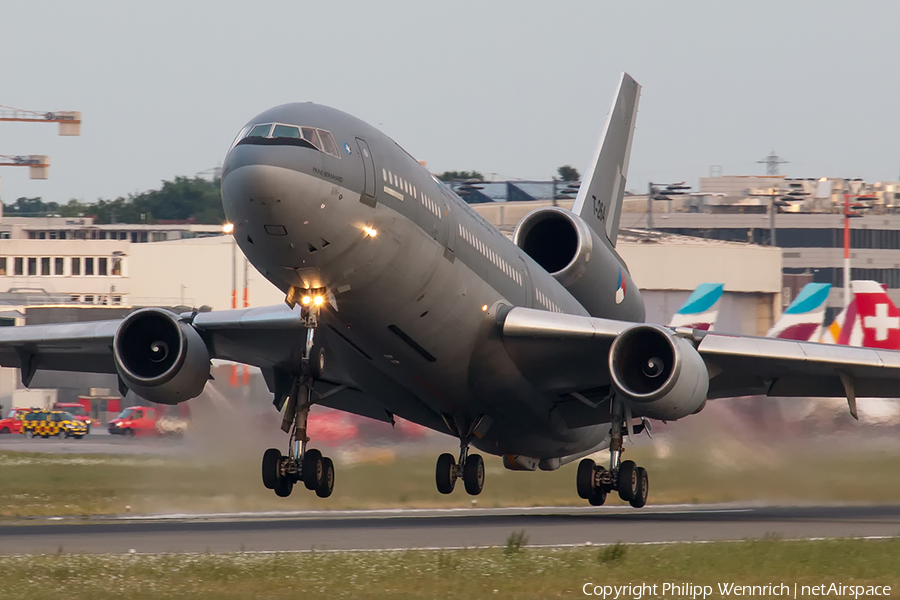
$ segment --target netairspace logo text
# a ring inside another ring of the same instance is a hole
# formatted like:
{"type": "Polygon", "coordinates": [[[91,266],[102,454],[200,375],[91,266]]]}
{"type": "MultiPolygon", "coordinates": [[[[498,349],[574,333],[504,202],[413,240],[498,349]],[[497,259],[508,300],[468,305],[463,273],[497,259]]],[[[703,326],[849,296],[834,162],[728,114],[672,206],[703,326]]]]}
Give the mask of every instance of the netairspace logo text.
{"type": "Polygon", "coordinates": [[[847,585],[836,583],[813,585],[784,584],[752,585],[743,585],[732,583],[720,583],[715,586],[686,583],[608,585],[585,583],[582,590],[585,595],[596,596],[611,600],[626,599],[640,600],[647,597],[670,596],[686,597],[705,600],[717,592],[719,597],[744,596],[757,596],[766,597],[781,596],[789,598],[823,597],[827,596],[855,598],[889,596],[891,592],[891,586],[855,585],[847,585]]]}

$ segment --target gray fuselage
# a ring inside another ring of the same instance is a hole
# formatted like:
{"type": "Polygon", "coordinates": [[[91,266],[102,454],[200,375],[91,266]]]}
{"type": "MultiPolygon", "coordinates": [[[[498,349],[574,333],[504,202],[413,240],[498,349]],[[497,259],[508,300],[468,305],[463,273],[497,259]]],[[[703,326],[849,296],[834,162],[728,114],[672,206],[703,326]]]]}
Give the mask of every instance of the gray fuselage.
{"type": "MultiPolygon", "coordinates": [[[[230,150],[223,165],[222,199],[238,245],[253,265],[281,290],[326,288],[333,299],[320,316],[328,345],[345,346],[329,355],[339,357],[351,347],[355,366],[345,374],[363,392],[392,413],[450,434],[449,420],[460,432],[483,415],[491,416],[491,427],[473,443],[485,452],[547,458],[569,456],[597,445],[609,433],[607,424],[570,428],[553,408],[560,398],[536,390],[508,359],[497,326],[497,311],[504,306],[521,306],[584,316],[589,313],[556,279],[486,221],[387,136],[358,119],[334,109],[308,102],[279,106],[256,116],[240,134],[246,136],[257,124],[282,124],[278,135],[242,137],[230,150]],[[311,144],[292,136],[294,126],[319,144],[311,144]]],[[[615,314],[593,316],[634,320],[643,319],[643,304],[637,289],[628,289],[625,303],[613,306],[615,314]]],[[[606,356],[596,358],[599,369],[606,369],[606,356]]]]}

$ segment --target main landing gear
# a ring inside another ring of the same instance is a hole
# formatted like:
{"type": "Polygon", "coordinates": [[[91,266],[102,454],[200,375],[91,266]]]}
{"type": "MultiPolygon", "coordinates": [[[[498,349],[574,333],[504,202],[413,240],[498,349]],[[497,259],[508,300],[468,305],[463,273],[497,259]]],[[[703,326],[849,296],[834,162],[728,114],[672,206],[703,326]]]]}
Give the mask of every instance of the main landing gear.
{"type": "MultiPolygon", "coordinates": [[[[621,461],[622,445],[626,423],[623,404],[618,398],[613,398],[613,418],[611,422],[610,463],[609,470],[590,459],[584,459],[579,463],[576,480],[578,496],[589,501],[592,506],[601,506],[610,492],[617,491],[620,498],[635,508],[642,508],[647,502],[649,487],[648,471],[629,460],[621,461]]],[[[638,425],[642,431],[645,424],[638,425]]],[[[635,427],[635,433],[640,431],[635,427]]]]}
{"type": "Polygon", "coordinates": [[[296,483],[302,482],[308,490],[313,490],[319,498],[329,497],[333,492],[335,476],[333,461],[316,449],[306,448],[310,439],[307,434],[309,409],[313,403],[313,383],[323,372],[325,365],[325,350],[321,348],[314,352],[314,336],[317,323],[318,304],[304,309],[307,328],[307,340],[301,364],[302,375],[295,378],[288,397],[282,429],[290,432],[288,455],[283,455],[279,449],[271,448],[265,451],[262,461],[262,477],[264,486],[275,491],[279,497],[288,497],[296,483]]]}
{"type": "Polygon", "coordinates": [[[482,457],[477,454],[468,454],[468,444],[461,445],[460,456],[458,463],[452,454],[446,453],[439,455],[436,466],[436,482],[438,491],[443,494],[449,494],[453,492],[457,479],[462,478],[466,492],[473,496],[478,495],[483,491],[485,477],[484,462],[482,457]]]}
{"type": "MultiPolygon", "coordinates": [[[[461,478],[467,493],[474,496],[478,495],[483,491],[485,478],[484,460],[479,454],[469,454],[469,445],[473,435],[483,426],[485,431],[491,422],[483,417],[477,421],[473,422],[465,435],[460,435],[460,448],[458,461],[452,454],[447,453],[441,454],[438,458],[436,466],[436,483],[438,491],[443,494],[449,494],[453,492],[457,480],[461,478]]],[[[460,429],[457,424],[456,431],[460,429]]]]}

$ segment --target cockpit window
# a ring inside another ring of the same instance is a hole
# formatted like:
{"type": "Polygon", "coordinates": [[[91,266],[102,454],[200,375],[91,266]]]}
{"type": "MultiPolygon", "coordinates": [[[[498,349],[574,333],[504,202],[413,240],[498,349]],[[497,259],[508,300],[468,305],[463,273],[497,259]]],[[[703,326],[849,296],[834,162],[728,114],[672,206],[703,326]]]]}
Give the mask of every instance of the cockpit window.
{"type": "Polygon", "coordinates": [[[325,130],[318,130],[318,131],[322,144],[323,151],[333,156],[340,157],[333,137],[331,133],[325,130]]]}
{"type": "Polygon", "coordinates": [[[268,137],[270,131],[272,127],[271,123],[255,125],[250,131],[247,137],[268,137]]]}
{"type": "Polygon", "coordinates": [[[295,145],[309,147],[323,152],[337,158],[341,158],[334,138],[329,131],[322,129],[277,123],[267,123],[244,127],[233,146],[243,143],[271,145],[295,145]]]}
{"type": "Polygon", "coordinates": [[[320,140],[316,129],[307,127],[303,127],[302,130],[303,134],[303,138],[310,142],[315,146],[320,149],[322,148],[320,140]]]}
{"type": "Polygon", "coordinates": [[[276,124],[271,136],[273,138],[300,138],[301,136],[299,128],[295,126],[276,124]]]}

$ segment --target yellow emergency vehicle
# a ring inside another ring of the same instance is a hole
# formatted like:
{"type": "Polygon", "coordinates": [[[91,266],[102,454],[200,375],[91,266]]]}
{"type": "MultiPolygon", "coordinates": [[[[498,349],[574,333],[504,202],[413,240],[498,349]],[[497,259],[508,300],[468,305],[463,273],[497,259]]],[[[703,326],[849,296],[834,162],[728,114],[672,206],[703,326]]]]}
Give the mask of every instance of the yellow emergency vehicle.
{"type": "Polygon", "coordinates": [[[27,437],[34,437],[38,436],[45,438],[52,436],[56,436],[62,439],[69,437],[80,439],[87,433],[87,427],[85,423],[78,420],[68,412],[58,411],[33,410],[25,414],[20,432],[27,437]]]}

